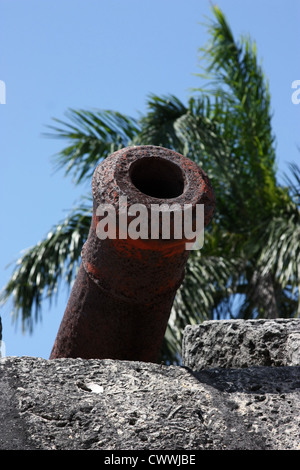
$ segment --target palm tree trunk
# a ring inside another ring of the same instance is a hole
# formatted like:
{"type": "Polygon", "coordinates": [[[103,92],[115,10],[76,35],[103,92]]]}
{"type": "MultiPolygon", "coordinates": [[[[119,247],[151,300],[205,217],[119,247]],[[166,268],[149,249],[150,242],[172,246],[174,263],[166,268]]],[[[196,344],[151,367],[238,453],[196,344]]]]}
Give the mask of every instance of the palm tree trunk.
{"type": "Polygon", "coordinates": [[[253,275],[252,280],[253,285],[254,289],[253,299],[258,311],[262,312],[262,317],[270,319],[278,318],[279,316],[278,308],[276,298],[276,294],[274,286],[274,282],[271,273],[265,275],[261,275],[259,271],[256,270],[253,275]]]}

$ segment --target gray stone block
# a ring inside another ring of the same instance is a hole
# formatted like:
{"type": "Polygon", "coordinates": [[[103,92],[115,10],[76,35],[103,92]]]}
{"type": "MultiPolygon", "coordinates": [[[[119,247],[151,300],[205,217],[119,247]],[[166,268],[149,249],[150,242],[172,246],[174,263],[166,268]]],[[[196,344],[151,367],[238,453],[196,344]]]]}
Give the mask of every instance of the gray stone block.
{"type": "MultiPolygon", "coordinates": [[[[0,437],[0,449],[91,450],[131,450],[172,451],[191,450],[299,450],[300,404],[300,367],[253,367],[245,369],[215,369],[193,372],[189,368],[128,361],[65,359],[48,360],[28,357],[8,357],[0,360],[1,416],[0,437]]],[[[99,464],[103,463],[99,453],[99,464]]]]}
{"type": "Polygon", "coordinates": [[[183,364],[194,370],[198,370],[218,367],[225,368],[242,368],[254,366],[300,366],[300,319],[279,319],[277,320],[237,320],[205,321],[201,324],[187,326],[184,331],[182,349],[183,364]]]}

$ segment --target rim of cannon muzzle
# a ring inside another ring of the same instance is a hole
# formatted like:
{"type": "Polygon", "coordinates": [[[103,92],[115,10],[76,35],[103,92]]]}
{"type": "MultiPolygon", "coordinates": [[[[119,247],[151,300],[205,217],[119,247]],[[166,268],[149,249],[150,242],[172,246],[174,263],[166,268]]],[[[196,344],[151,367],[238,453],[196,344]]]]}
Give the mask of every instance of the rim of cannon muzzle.
{"type": "MultiPolygon", "coordinates": [[[[82,261],[50,358],[67,357],[125,359],[131,360],[157,361],[176,292],[183,280],[185,267],[190,251],[186,249],[187,239],[182,225],[182,236],[178,238],[178,220],[171,210],[169,231],[167,239],[164,234],[162,212],[156,220],[154,239],[152,229],[154,217],[153,206],[160,207],[164,204],[181,210],[188,205],[192,219],[192,230],[196,227],[197,205],[204,207],[203,225],[207,226],[213,215],[215,204],[215,196],[207,175],[196,163],[172,150],[154,146],[135,146],[121,149],[108,157],[97,166],[92,179],[93,215],[88,238],[82,250],[82,261]],[[132,233],[130,227],[140,225],[147,217],[146,231],[132,233]],[[106,234],[99,232],[99,227],[106,228],[106,234]],[[143,220],[139,208],[143,209],[143,220]],[[140,215],[138,225],[136,213],[140,215]],[[111,210],[111,218],[107,217],[111,210]]],[[[180,224],[184,224],[183,216],[180,224]]]]}

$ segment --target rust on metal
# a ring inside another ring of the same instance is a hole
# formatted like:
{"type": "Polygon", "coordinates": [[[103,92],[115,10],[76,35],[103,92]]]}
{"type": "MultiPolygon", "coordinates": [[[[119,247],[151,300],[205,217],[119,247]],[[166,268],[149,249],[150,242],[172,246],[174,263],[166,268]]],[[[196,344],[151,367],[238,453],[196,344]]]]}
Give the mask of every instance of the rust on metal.
{"type": "Polygon", "coordinates": [[[152,146],[137,146],[122,149],[114,153],[98,165],[92,178],[93,206],[93,215],[88,238],[82,249],[81,264],[50,357],[52,359],[63,357],[104,358],[155,362],[159,354],[176,292],[183,280],[185,267],[190,251],[186,249],[186,237],[178,239],[175,233],[175,223],[170,225],[170,232],[167,240],[162,234],[161,219],[157,231],[157,237],[151,237],[151,208],[153,204],[177,204],[181,207],[188,203],[192,208],[194,223],[196,205],[204,204],[204,227],[208,224],[212,218],[215,205],[215,199],[212,187],[206,174],[191,160],[169,149],[152,146]],[[126,214],[126,223],[122,225],[119,217],[115,236],[108,232],[106,238],[99,239],[97,228],[104,216],[97,208],[107,206],[114,208],[118,216],[126,214]],[[136,207],[143,204],[147,212],[148,224],[148,236],[138,238],[127,231],[135,216],[128,209],[136,207]]]}

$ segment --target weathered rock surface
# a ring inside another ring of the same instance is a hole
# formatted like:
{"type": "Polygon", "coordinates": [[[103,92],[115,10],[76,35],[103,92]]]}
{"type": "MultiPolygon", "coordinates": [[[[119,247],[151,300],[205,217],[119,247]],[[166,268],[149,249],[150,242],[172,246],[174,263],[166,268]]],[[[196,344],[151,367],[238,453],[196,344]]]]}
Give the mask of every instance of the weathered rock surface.
{"type": "Polygon", "coordinates": [[[94,449],[117,450],[177,450],[300,449],[300,368],[295,366],[285,367],[252,367],[244,369],[225,369],[217,368],[195,372],[183,367],[124,361],[102,360],[64,359],[49,360],[27,357],[8,357],[0,360],[1,420],[0,449],[94,449]]]}
{"type": "Polygon", "coordinates": [[[198,370],[217,367],[228,368],[241,368],[255,366],[300,366],[300,319],[288,319],[266,320],[236,320],[206,321],[198,325],[190,325],[185,328],[182,347],[182,355],[184,364],[194,370],[198,370]]]}

